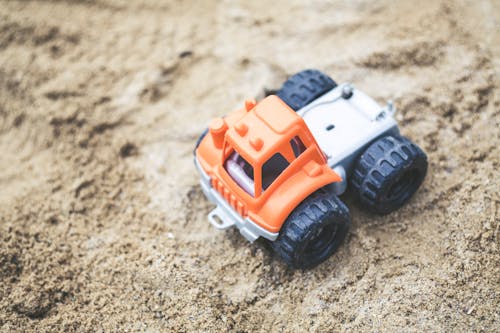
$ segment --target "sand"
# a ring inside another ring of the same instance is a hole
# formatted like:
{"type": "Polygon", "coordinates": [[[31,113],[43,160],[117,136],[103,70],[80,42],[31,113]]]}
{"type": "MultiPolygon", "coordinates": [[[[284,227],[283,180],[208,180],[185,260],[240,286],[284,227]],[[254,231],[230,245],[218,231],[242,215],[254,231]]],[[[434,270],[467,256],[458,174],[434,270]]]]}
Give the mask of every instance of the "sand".
{"type": "Polygon", "coordinates": [[[350,1],[340,2],[238,1],[95,1],[3,1],[0,9],[0,331],[38,332],[209,331],[273,332],[384,331],[500,331],[499,176],[499,133],[500,3],[496,1],[350,1]],[[201,193],[192,158],[193,144],[210,119],[240,107],[246,97],[261,98],[266,90],[277,88],[288,75],[308,67],[322,69],[339,82],[349,81],[381,102],[393,99],[402,133],[417,142],[429,155],[429,174],[416,196],[403,209],[382,218],[363,211],[349,193],[341,197],[351,209],[352,227],[344,245],[325,263],[310,271],[291,271],[276,257],[263,240],[250,245],[236,230],[216,231],[205,218],[212,207],[201,193]]]}

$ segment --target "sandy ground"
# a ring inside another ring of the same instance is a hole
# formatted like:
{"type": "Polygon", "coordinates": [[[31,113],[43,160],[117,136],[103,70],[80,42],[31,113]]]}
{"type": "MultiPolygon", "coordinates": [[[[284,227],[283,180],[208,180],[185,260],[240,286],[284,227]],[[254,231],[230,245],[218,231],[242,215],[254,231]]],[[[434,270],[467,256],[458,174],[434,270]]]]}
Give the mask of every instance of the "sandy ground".
{"type": "Polygon", "coordinates": [[[315,332],[342,331],[500,331],[499,136],[500,1],[349,1],[341,2],[237,1],[184,1],[95,1],[1,2],[0,13],[0,331],[252,331],[315,332]],[[343,198],[351,209],[353,226],[343,247],[324,264],[310,271],[292,271],[276,258],[264,242],[250,244],[235,231],[218,232],[209,225],[205,217],[211,207],[201,193],[192,159],[193,144],[210,119],[239,107],[245,98],[262,96],[265,89],[276,88],[289,75],[308,66],[322,69],[339,82],[350,81],[380,101],[394,99],[403,133],[423,147],[430,159],[430,172],[418,194],[402,210],[382,218],[364,213],[348,194],[343,198]]]}

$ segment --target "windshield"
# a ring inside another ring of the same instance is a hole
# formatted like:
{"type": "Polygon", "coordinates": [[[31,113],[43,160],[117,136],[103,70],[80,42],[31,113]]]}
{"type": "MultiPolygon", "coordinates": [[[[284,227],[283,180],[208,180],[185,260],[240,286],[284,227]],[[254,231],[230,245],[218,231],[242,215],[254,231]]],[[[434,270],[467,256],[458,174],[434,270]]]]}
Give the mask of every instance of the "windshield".
{"type": "Polygon", "coordinates": [[[255,192],[254,171],[252,166],[239,154],[234,150],[230,155],[226,161],[224,166],[226,170],[230,176],[244,191],[253,196],[255,196],[255,192]]]}
{"type": "MultiPolygon", "coordinates": [[[[298,136],[295,136],[277,152],[262,165],[261,176],[262,191],[264,191],[275,182],[275,181],[287,168],[290,164],[306,150],[306,147],[303,142],[298,136]],[[285,158],[287,155],[290,161],[285,158]]],[[[229,155],[224,164],[224,168],[232,179],[247,193],[254,197],[256,193],[255,184],[255,176],[253,166],[249,163],[236,151],[232,151],[229,155]]],[[[260,195],[260,188],[258,192],[260,195]]]]}

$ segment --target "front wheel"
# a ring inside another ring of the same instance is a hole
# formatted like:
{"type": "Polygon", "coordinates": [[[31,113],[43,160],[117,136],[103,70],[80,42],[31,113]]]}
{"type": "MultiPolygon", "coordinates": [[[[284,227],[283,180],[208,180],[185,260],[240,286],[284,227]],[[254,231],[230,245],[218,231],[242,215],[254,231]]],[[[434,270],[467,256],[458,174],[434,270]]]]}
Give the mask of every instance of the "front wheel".
{"type": "Polygon", "coordinates": [[[333,194],[326,189],[322,188],[311,195],[302,202],[290,215],[285,222],[276,241],[272,243],[273,248],[287,264],[294,268],[302,268],[300,269],[312,268],[330,257],[333,252],[338,248],[346,236],[350,222],[349,212],[346,206],[333,194]]]}
{"type": "Polygon", "coordinates": [[[351,184],[359,200],[366,208],[380,214],[387,214],[399,208],[411,198],[423,182],[427,171],[428,164],[426,154],[417,146],[405,137],[393,135],[388,135],[377,140],[367,148],[365,152],[361,155],[355,166],[351,179],[351,184]]]}

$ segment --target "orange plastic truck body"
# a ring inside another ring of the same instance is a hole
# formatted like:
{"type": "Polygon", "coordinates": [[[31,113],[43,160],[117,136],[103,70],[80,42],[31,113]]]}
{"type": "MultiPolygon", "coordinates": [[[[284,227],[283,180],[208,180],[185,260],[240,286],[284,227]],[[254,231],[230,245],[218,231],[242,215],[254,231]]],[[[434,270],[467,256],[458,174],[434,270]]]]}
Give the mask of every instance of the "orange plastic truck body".
{"type": "Polygon", "coordinates": [[[211,184],[221,195],[243,218],[248,217],[258,225],[272,233],[278,232],[292,210],[314,191],[328,184],[341,181],[341,177],[328,167],[325,157],[303,119],[278,97],[271,95],[257,104],[253,101],[247,101],[244,108],[229,114],[223,119],[219,118],[212,120],[207,134],[200,143],[196,151],[196,156],[201,166],[211,179],[211,184]],[[225,161],[234,150],[254,168],[255,196],[246,192],[228,173],[224,167],[225,161]],[[279,152],[290,164],[264,191],[262,185],[262,167],[274,154],[279,152]],[[297,135],[306,148],[297,158],[289,141],[297,135]]]}

